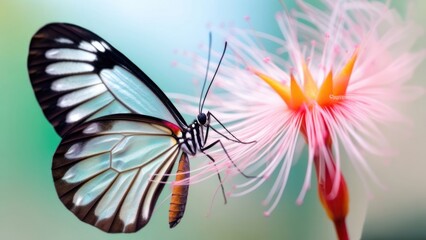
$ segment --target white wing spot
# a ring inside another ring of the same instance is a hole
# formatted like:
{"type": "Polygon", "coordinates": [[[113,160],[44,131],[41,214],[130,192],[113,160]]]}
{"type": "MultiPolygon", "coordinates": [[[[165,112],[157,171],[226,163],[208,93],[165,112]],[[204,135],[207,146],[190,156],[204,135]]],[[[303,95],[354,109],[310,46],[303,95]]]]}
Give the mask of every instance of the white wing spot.
{"type": "Polygon", "coordinates": [[[112,101],[113,101],[113,97],[109,92],[101,94],[98,96],[94,97],[88,101],[83,103],[80,105],[76,107],[69,112],[66,117],[66,122],[69,123],[76,122],[83,119],[84,118],[89,116],[112,101]]]}
{"type": "Polygon", "coordinates": [[[101,84],[99,84],[90,87],[75,91],[65,95],[59,98],[57,102],[57,106],[63,108],[72,106],[85,101],[99,95],[107,90],[105,86],[101,84]]]}
{"type": "Polygon", "coordinates": [[[90,72],[94,70],[93,66],[87,63],[73,62],[58,62],[50,64],[46,67],[45,72],[50,75],[57,75],[70,74],[75,73],[90,72]]]}
{"type": "Polygon", "coordinates": [[[68,44],[72,44],[75,43],[71,40],[66,38],[56,38],[55,41],[59,43],[68,44]]]}
{"type": "Polygon", "coordinates": [[[83,133],[87,134],[91,134],[99,132],[101,129],[98,123],[93,123],[91,124],[83,130],[83,133]]]}
{"type": "Polygon", "coordinates": [[[77,144],[72,145],[65,154],[65,157],[69,159],[71,159],[80,152],[81,148],[81,144],[79,143],[75,143],[77,144]]]}
{"type": "Polygon", "coordinates": [[[79,47],[80,49],[92,52],[97,52],[96,48],[88,42],[84,41],[82,41],[81,43],[80,41],[79,47]]]}
{"type": "Polygon", "coordinates": [[[71,111],[71,112],[67,114],[66,121],[67,123],[71,123],[76,122],[84,117],[80,112],[71,111]]]}
{"type": "Polygon", "coordinates": [[[82,75],[72,75],[67,77],[59,78],[59,79],[52,82],[51,89],[56,92],[74,90],[72,89],[77,89],[94,85],[102,83],[102,82],[98,75],[96,74],[86,74],[82,75]]]}
{"type": "Polygon", "coordinates": [[[110,50],[112,49],[110,47],[106,42],[102,41],[101,43],[104,48],[105,46],[105,49],[110,50]]]}
{"type": "Polygon", "coordinates": [[[91,42],[94,47],[101,52],[105,52],[105,47],[99,42],[97,41],[93,41],[91,42]]]}
{"type": "Polygon", "coordinates": [[[57,59],[72,60],[91,61],[95,61],[98,57],[94,54],[86,51],[74,49],[64,48],[58,48],[56,49],[51,49],[47,51],[46,50],[45,57],[48,59],[57,59]]]}

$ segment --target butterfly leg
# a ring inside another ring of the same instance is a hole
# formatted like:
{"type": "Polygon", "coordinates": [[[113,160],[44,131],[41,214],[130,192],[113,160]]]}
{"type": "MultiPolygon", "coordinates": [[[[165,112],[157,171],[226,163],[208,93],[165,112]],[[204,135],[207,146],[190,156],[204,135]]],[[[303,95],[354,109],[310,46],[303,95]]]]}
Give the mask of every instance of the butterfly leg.
{"type": "MultiPolygon", "coordinates": [[[[224,199],[224,203],[227,204],[227,200],[223,184],[221,176],[217,169],[217,167],[216,169],[217,175],[220,183],[222,192],[224,199]]],[[[214,163],[215,167],[216,167],[215,159],[211,156],[208,154],[204,152],[203,153],[214,163]]]]}
{"type": "Polygon", "coordinates": [[[245,142],[240,140],[225,127],[210,111],[207,114],[207,118],[209,123],[211,119],[211,117],[218,123],[219,123],[222,128],[226,130],[225,131],[231,135],[234,139],[232,139],[228,137],[221,133],[217,130],[211,126],[209,127],[214,131],[228,140],[239,143],[244,144],[249,144],[257,142],[255,141],[245,142]]]}
{"type": "MultiPolygon", "coordinates": [[[[252,176],[248,175],[243,172],[238,167],[232,159],[228,153],[226,149],[221,141],[222,140],[217,140],[215,141],[207,146],[206,146],[201,149],[201,150],[205,155],[204,151],[209,149],[216,145],[216,144],[220,144],[220,145],[222,149],[225,153],[227,157],[231,162],[233,165],[239,172],[241,174],[245,177],[248,178],[257,178],[257,176],[252,176]]],[[[206,136],[208,135],[208,129],[207,127],[206,136]]]]}

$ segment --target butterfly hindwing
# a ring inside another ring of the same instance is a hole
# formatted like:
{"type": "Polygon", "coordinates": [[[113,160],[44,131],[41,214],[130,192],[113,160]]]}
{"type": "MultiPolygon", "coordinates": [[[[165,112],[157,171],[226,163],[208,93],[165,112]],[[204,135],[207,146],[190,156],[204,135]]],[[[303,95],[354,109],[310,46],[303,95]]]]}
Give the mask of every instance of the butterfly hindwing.
{"type": "Polygon", "coordinates": [[[78,218],[107,232],[135,232],[148,223],[157,200],[177,159],[187,159],[186,154],[181,151],[177,140],[178,128],[169,122],[146,116],[130,114],[119,114],[99,118],[83,124],[77,127],[64,137],[54,156],[52,170],[56,189],[59,197],[66,207],[75,214],[78,218]]]}
{"type": "Polygon", "coordinates": [[[28,69],[32,85],[38,101],[42,108],[45,115],[58,133],[62,137],[72,128],[84,122],[103,116],[120,113],[136,113],[164,119],[180,127],[184,126],[185,121],[170,101],[152,80],[121,53],[107,42],[95,34],[83,28],[74,25],[62,23],[53,23],[43,27],[34,35],[31,41],[28,59],[28,69]]]}

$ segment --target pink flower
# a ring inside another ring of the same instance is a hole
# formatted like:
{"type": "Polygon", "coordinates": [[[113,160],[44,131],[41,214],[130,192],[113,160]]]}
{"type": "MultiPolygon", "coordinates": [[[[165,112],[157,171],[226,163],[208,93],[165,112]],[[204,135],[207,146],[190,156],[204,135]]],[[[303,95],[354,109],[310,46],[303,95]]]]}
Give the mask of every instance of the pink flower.
{"type": "MultiPolygon", "coordinates": [[[[381,2],[350,0],[341,1],[323,0],[324,7],[316,8],[303,1],[298,1],[299,10],[278,12],[276,19],[283,35],[275,36],[253,30],[233,29],[226,37],[231,50],[225,58],[214,84],[220,87],[207,101],[208,109],[221,119],[234,134],[244,140],[257,140],[256,144],[252,146],[230,142],[225,145],[231,154],[233,161],[247,174],[257,174],[258,178],[248,179],[243,183],[236,186],[233,196],[242,196],[261,186],[273,173],[277,173],[274,184],[264,203],[269,206],[264,215],[270,215],[282,196],[292,167],[301,151],[299,144],[301,137],[307,146],[309,154],[305,178],[297,203],[301,204],[306,192],[310,187],[313,168],[315,168],[320,200],[330,218],[334,222],[339,239],[348,239],[345,221],[348,212],[349,193],[341,169],[341,161],[350,160],[366,186],[365,176],[379,184],[378,180],[368,165],[368,155],[388,157],[391,149],[382,132],[382,126],[399,127],[391,124],[405,122],[406,118],[397,111],[398,107],[423,93],[423,88],[410,86],[407,82],[426,55],[426,50],[412,51],[417,38],[422,34],[422,30],[414,23],[402,17],[396,10],[381,2]]],[[[203,75],[206,59],[198,57],[194,68],[199,76],[203,75]]],[[[174,95],[185,102],[188,112],[199,102],[195,99],[174,95]]],[[[227,167],[225,158],[220,158],[218,168],[227,167]]],[[[239,174],[234,170],[230,174],[239,174]]]]}

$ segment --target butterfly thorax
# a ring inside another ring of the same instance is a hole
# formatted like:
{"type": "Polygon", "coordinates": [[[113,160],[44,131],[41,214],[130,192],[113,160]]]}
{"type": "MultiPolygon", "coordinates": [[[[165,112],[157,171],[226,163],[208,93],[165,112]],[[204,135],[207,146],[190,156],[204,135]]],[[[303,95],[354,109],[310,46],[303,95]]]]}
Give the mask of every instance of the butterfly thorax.
{"type": "Polygon", "coordinates": [[[202,151],[203,148],[205,144],[205,134],[204,132],[205,126],[201,125],[197,120],[194,120],[182,133],[182,137],[179,138],[179,144],[180,144],[183,151],[189,155],[194,156],[198,151],[202,151]]]}

